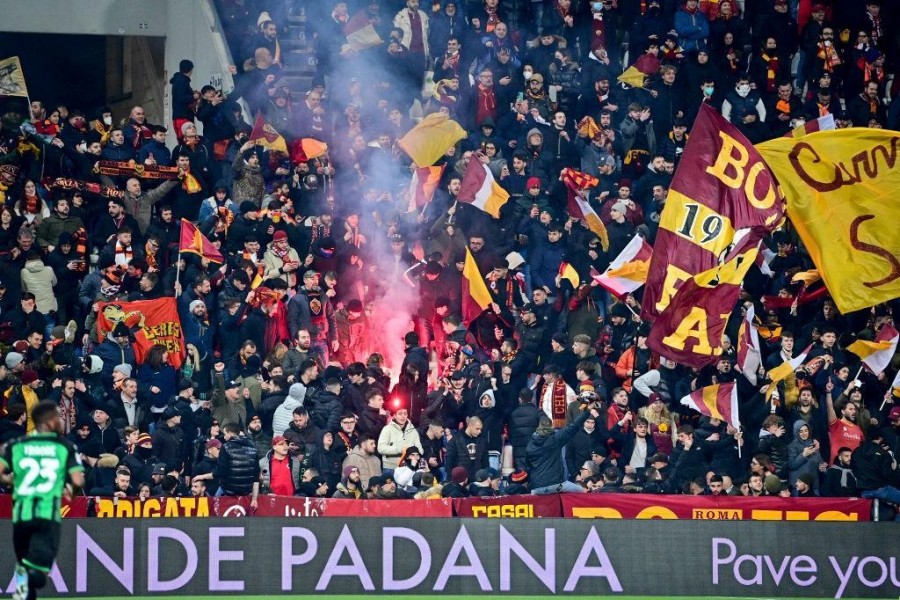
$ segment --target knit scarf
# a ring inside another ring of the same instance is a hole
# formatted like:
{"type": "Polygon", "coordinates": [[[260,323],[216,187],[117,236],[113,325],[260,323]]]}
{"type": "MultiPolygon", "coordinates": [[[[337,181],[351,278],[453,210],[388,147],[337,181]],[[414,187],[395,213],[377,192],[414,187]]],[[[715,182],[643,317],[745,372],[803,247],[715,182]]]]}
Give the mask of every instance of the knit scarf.
{"type": "Polygon", "coordinates": [[[144,252],[145,250],[145,259],[147,264],[150,271],[159,270],[158,262],[155,251],[150,249],[149,240],[145,245],[144,252]]]}
{"type": "Polygon", "coordinates": [[[115,250],[115,262],[119,265],[126,265],[130,263],[133,258],[133,250],[131,245],[124,246],[117,240],[115,250]]]}
{"type": "Polygon", "coordinates": [[[777,84],[776,79],[779,67],[779,60],[777,55],[773,56],[769,56],[766,51],[763,51],[761,58],[767,64],[766,81],[766,91],[769,93],[775,93],[777,84]]]}
{"type": "Polygon", "coordinates": [[[817,105],[820,118],[826,116],[830,113],[830,101],[828,104],[824,104],[817,102],[817,105]]]}
{"type": "Polygon", "coordinates": [[[29,196],[25,195],[24,198],[24,210],[29,214],[35,215],[40,212],[41,202],[40,198],[36,196],[29,196]]]}
{"type": "Polygon", "coordinates": [[[104,272],[101,283],[101,291],[106,297],[111,297],[118,293],[121,286],[121,274],[118,269],[118,267],[108,269],[104,272]]]}
{"type": "Polygon", "coordinates": [[[484,110],[484,114],[492,114],[496,108],[496,99],[494,90],[492,86],[486,86],[479,84],[479,91],[478,100],[484,110]]]}
{"type": "Polygon", "coordinates": [[[279,248],[276,244],[273,243],[270,248],[273,254],[284,262],[284,260],[288,255],[290,251],[289,245],[283,248],[279,248]]]}
{"type": "Polygon", "coordinates": [[[871,81],[875,81],[881,84],[885,78],[884,69],[876,66],[867,62],[864,58],[860,58],[859,64],[864,76],[864,83],[867,83],[871,81]]]}
{"type": "Polygon", "coordinates": [[[834,46],[826,46],[820,42],[818,48],[817,57],[823,61],[823,66],[824,70],[830,73],[834,72],[835,67],[839,66],[842,62],[834,46]]]}
{"type": "Polygon", "coordinates": [[[88,254],[87,249],[87,234],[85,228],[81,227],[72,234],[75,257],[80,261],[78,271],[86,271],[88,254]]]}
{"type": "Polygon", "coordinates": [[[62,395],[59,402],[59,409],[60,415],[64,424],[64,434],[67,434],[76,428],[76,409],[74,400],[68,400],[62,395]]]}
{"type": "MultiPolygon", "coordinates": [[[[558,379],[552,384],[551,411],[552,424],[554,429],[559,429],[565,426],[567,403],[566,384],[562,379],[558,379]]],[[[548,384],[546,382],[542,388],[541,399],[545,396],[548,384]]]]}
{"type": "Polygon", "coordinates": [[[790,102],[786,100],[779,100],[776,104],[775,108],[779,112],[786,114],[791,114],[791,109],[790,102]]]}
{"type": "Polygon", "coordinates": [[[484,8],[487,17],[485,31],[488,33],[492,33],[494,30],[497,24],[501,22],[499,17],[497,13],[497,7],[489,7],[485,6],[484,8]]]}

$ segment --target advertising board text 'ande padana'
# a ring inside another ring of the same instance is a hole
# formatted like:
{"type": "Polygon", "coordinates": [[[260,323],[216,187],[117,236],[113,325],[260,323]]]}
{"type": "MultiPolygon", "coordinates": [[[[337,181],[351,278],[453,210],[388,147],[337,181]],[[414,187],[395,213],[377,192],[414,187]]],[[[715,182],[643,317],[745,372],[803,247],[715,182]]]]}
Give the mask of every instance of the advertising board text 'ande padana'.
{"type": "MultiPolygon", "coordinates": [[[[248,521],[230,519],[66,520],[63,525],[63,544],[45,593],[57,596],[143,596],[154,594],[197,596],[230,593],[275,595],[389,593],[483,595],[486,591],[503,595],[559,594],[576,595],[665,595],[870,598],[898,597],[900,587],[895,528],[877,523],[736,522],[727,524],[708,522],[529,519],[394,519],[319,520],[271,519],[248,521]]],[[[12,553],[0,554],[0,572],[13,573],[12,553]]],[[[11,522],[1,522],[0,536],[11,537],[11,522]]]]}

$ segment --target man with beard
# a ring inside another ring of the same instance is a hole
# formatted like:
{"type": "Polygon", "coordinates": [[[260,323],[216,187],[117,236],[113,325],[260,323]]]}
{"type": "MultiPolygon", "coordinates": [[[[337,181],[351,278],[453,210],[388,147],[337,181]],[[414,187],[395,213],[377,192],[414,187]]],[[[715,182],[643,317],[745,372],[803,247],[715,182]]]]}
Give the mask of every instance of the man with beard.
{"type": "Polygon", "coordinates": [[[337,499],[360,499],[362,496],[362,484],[360,478],[360,472],[358,468],[354,466],[347,466],[343,468],[341,481],[338,485],[335,494],[332,496],[337,499]]]}
{"type": "Polygon", "coordinates": [[[819,493],[823,497],[857,497],[859,493],[857,486],[856,479],[851,467],[852,451],[846,447],[841,447],[837,451],[833,464],[826,469],[822,486],[819,493]]]}
{"type": "Polygon", "coordinates": [[[837,401],[833,401],[834,382],[830,379],[825,387],[826,391],[826,399],[829,440],[831,451],[830,461],[834,462],[839,449],[846,447],[852,451],[859,447],[865,439],[863,431],[857,423],[859,410],[855,403],[851,402],[849,398],[858,384],[858,380],[851,381],[847,388],[837,401]]]}
{"type": "Polygon", "coordinates": [[[333,307],[330,300],[318,284],[318,272],[308,269],[303,276],[303,284],[288,303],[288,324],[292,338],[296,338],[298,331],[302,329],[309,331],[313,341],[312,346],[322,357],[323,363],[327,364],[330,351],[337,352],[339,345],[336,332],[336,325],[333,307]]]}
{"type": "Polygon", "coordinates": [[[72,234],[79,229],[85,227],[80,218],[76,217],[70,217],[70,205],[68,197],[61,197],[57,199],[53,212],[40,223],[37,230],[37,243],[47,252],[52,252],[56,245],[60,235],[64,233],[72,234]]]}

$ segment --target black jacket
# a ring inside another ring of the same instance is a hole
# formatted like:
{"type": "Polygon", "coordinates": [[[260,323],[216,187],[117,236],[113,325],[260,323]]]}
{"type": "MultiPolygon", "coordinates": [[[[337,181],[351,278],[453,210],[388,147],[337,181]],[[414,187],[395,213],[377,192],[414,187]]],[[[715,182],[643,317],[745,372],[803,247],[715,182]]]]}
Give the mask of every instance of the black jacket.
{"type": "Polygon", "coordinates": [[[889,486],[900,487],[900,470],[892,468],[892,457],[878,442],[866,441],[852,453],[851,462],[851,467],[855,476],[858,488],[863,491],[874,490],[889,486]]]}
{"type": "Polygon", "coordinates": [[[331,392],[326,390],[316,395],[314,405],[309,408],[311,422],[317,427],[325,431],[337,431],[340,427],[340,418],[343,411],[343,405],[338,396],[331,392]]]}
{"type": "Polygon", "coordinates": [[[474,438],[467,435],[463,429],[454,434],[448,448],[446,460],[446,467],[448,471],[458,466],[462,466],[468,472],[470,481],[474,481],[478,470],[487,468],[489,464],[489,458],[487,445],[488,441],[486,436],[482,434],[474,438]]]}
{"type": "Polygon", "coordinates": [[[259,468],[257,451],[255,446],[251,441],[241,437],[235,437],[225,443],[222,448],[218,462],[216,474],[225,495],[236,496],[251,494],[253,484],[259,480],[259,468]]]}
{"type": "Polygon", "coordinates": [[[540,418],[541,411],[532,403],[518,405],[510,414],[508,422],[509,438],[511,445],[515,448],[526,448],[537,426],[540,418]]]}
{"type": "Polygon", "coordinates": [[[564,471],[562,461],[561,448],[567,444],[583,426],[590,413],[585,411],[574,421],[564,428],[556,431],[549,435],[542,435],[535,431],[526,449],[526,460],[532,490],[563,483],[564,471]]]}

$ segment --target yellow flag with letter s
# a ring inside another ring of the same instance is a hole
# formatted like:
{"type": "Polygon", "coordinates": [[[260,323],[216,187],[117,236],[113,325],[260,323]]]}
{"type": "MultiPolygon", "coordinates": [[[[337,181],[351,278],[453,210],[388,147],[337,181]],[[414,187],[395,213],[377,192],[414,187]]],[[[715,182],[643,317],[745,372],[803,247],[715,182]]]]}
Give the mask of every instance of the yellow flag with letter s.
{"type": "Polygon", "coordinates": [[[799,138],[779,138],[755,146],[779,182],[787,201],[787,212],[840,311],[845,314],[900,297],[900,237],[897,233],[897,215],[896,191],[900,188],[900,167],[897,163],[900,146],[900,132],[865,128],[853,128],[813,133],[799,138]]]}

